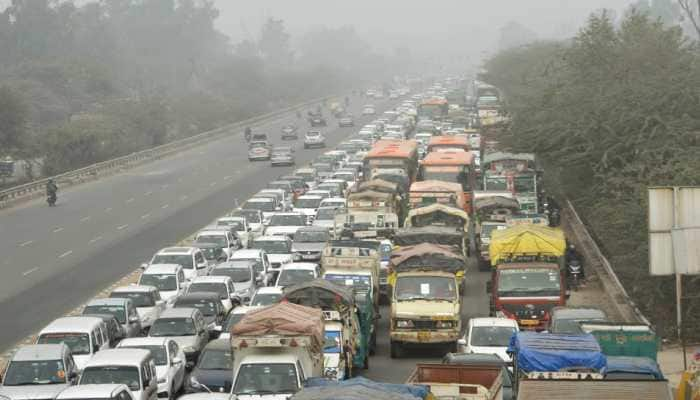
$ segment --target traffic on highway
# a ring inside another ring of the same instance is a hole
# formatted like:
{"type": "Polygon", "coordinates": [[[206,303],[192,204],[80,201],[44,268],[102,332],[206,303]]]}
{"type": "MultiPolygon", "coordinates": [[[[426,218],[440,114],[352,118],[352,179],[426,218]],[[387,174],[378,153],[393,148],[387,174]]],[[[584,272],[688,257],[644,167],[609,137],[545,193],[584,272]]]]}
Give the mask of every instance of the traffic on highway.
{"type": "Polygon", "coordinates": [[[209,399],[504,399],[672,399],[668,383],[656,362],[658,339],[650,326],[627,323],[581,294],[589,291],[586,259],[563,227],[561,210],[544,186],[544,170],[533,153],[511,153],[498,143],[506,117],[499,88],[470,76],[451,76],[440,79],[407,78],[329,99],[313,107],[253,126],[247,130],[61,193],[51,215],[38,200],[3,212],[1,218],[20,227],[3,251],[37,267],[7,273],[33,280],[4,279],[1,312],[18,321],[4,326],[2,340],[6,353],[0,386],[0,398],[23,400],[36,399],[200,400],[209,399]],[[41,229],[18,221],[45,215],[41,229]],[[36,316],[25,316],[29,303],[36,306],[36,316]],[[66,294],[60,300],[50,295],[58,290],[66,294]],[[57,260],[52,271],[41,266],[57,260]]]}

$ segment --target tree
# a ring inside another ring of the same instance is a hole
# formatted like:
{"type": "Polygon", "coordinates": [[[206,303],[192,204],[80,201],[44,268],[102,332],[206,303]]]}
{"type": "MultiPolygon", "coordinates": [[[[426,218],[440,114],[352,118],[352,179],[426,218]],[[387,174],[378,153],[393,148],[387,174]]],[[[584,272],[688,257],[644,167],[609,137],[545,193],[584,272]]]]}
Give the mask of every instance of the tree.
{"type": "Polygon", "coordinates": [[[683,11],[685,15],[689,20],[696,32],[699,39],[700,39],[700,0],[695,0],[696,2],[694,5],[693,0],[678,0],[679,5],[683,11]]]}
{"type": "Polygon", "coordinates": [[[6,86],[0,87],[0,149],[8,153],[14,153],[19,150],[27,133],[28,109],[23,98],[18,93],[6,86]]]}
{"type": "Polygon", "coordinates": [[[290,36],[287,32],[283,20],[270,17],[263,26],[262,28],[258,46],[266,62],[276,66],[288,65],[291,61],[292,54],[290,48],[290,36]]]}
{"type": "Polygon", "coordinates": [[[500,29],[499,50],[506,50],[510,48],[517,47],[535,41],[537,38],[536,34],[531,30],[527,28],[515,21],[510,21],[500,29]]]}

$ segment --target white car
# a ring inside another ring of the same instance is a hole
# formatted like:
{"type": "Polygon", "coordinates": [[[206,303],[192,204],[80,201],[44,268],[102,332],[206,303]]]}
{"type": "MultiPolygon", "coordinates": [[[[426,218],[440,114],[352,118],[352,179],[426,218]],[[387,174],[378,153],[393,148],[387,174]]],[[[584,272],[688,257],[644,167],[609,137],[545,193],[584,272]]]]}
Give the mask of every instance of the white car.
{"type": "Polygon", "coordinates": [[[152,264],[143,271],[138,281],[138,285],[147,286],[153,286],[158,288],[160,296],[167,304],[171,304],[181,295],[185,292],[188,281],[186,280],[183,269],[179,264],[152,264]]]}
{"type": "Polygon", "coordinates": [[[126,286],[118,287],[111,292],[110,297],[115,298],[127,298],[131,300],[135,306],[141,322],[141,326],[144,331],[150,328],[152,322],[158,318],[166,306],[165,300],[161,299],[160,292],[157,287],[148,285],[137,285],[133,284],[126,286]]]}
{"type": "Polygon", "coordinates": [[[219,227],[210,227],[200,231],[196,234],[195,239],[196,242],[209,243],[213,243],[222,249],[228,259],[232,253],[240,247],[239,240],[231,234],[231,229],[223,226],[219,227]]]}
{"type": "Polygon", "coordinates": [[[274,275],[275,279],[280,270],[281,266],[292,262],[293,257],[291,247],[292,249],[292,241],[288,236],[281,235],[277,236],[263,236],[258,238],[253,241],[252,248],[265,250],[270,263],[270,270],[274,275]]]}
{"type": "Polygon", "coordinates": [[[301,213],[277,213],[272,216],[265,230],[265,236],[276,236],[280,235],[292,237],[298,229],[307,226],[307,216],[301,213]]]}
{"type": "Polygon", "coordinates": [[[176,342],[172,339],[165,337],[140,337],[123,339],[116,348],[136,348],[149,350],[153,356],[156,368],[158,388],[158,397],[173,398],[183,387],[185,375],[185,354],[176,342]]]}
{"type": "Polygon", "coordinates": [[[292,286],[299,283],[312,281],[320,276],[320,268],[318,264],[306,262],[296,262],[288,264],[282,266],[276,282],[274,286],[283,288],[288,286],[292,286]]]}
{"type": "Polygon", "coordinates": [[[264,225],[274,213],[278,212],[276,203],[275,199],[264,197],[254,197],[246,201],[241,208],[244,209],[249,209],[258,210],[262,212],[262,225],[264,225]]]}
{"type": "MultiPolygon", "coordinates": [[[[250,240],[255,236],[255,232],[253,232],[252,226],[248,224],[246,218],[242,216],[229,216],[217,219],[217,226],[226,227],[234,229],[243,247],[248,247],[250,240]]],[[[260,234],[263,232],[260,230],[260,234]]]]}
{"type": "Polygon", "coordinates": [[[188,287],[187,293],[206,292],[211,292],[216,293],[219,295],[225,314],[235,307],[233,300],[237,298],[234,285],[232,279],[227,276],[202,276],[194,279],[188,287]]]}
{"type": "Polygon", "coordinates": [[[317,183],[317,173],[315,169],[310,167],[306,167],[304,168],[300,168],[294,171],[293,175],[302,177],[309,189],[313,189],[317,183]]]}
{"type": "Polygon", "coordinates": [[[312,225],[312,226],[317,227],[323,227],[328,229],[333,235],[335,232],[335,216],[339,213],[339,209],[335,207],[322,207],[318,209],[312,225]]]}
{"type": "Polygon", "coordinates": [[[471,318],[463,339],[458,340],[458,344],[460,348],[460,352],[482,354],[496,354],[505,361],[511,361],[511,357],[508,355],[507,351],[511,338],[514,333],[519,331],[517,321],[507,318],[484,317],[482,318],[471,318]]]}
{"type": "Polygon", "coordinates": [[[251,261],[256,262],[254,266],[256,274],[256,279],[263,285],[267,286],[273,282],[273,275],[271,271],[270,261],[265,250],[249,248],[249,249],[240,250],[234,253],[229,261],[231,264],[241,261],[251,261]]]}
{"type": "Polygon", "coordinates": [[[149,264],[177,264],[182,266],[186,280],[191,280],[197,276],[207,275],[211,267],[200,249],[193,247],[169,247],[161,250],[154,255],[149,264]]]}
{"type": "Polygon", "coordinates": [[[372,105],[366,105],[363,107],[362,114],[363,115],[374,115],[376,114],[376,110],[374,106],[372,105]]]}
{"type": "Polygon", "coordinates": [[[320,204],[319,208],[331,207],[332,208],[342,208],[346,207],[347,201],[345,198],[339,197],[333,197],[331,198],[323,199],[320,204]]]}
{"type": "Polygon", "coordinates": [[[293,208],[293,212],[299,213],[303,214],[306,218],[307,224],[312,223],[317,210],[324,199],[322,196],[316,195],[310,195],[306,194],[301,196],[300,196],[295,200],[293,208]]]}
{"type": "Polygon", "coordinates": [[[256,292],[251,300],[250,305],[252,307],[263,307],[278,303],[283,297],[283,291],[281,287],[264,287],[258,288],[256,292]]]}
{"type": "Polygon", "coordinates": [[[136,399],[130,389],[125,384],[90,384],[70,387],[61,392],[55,399],[60,400],[134,400],[136,399]]]}
{"type": "Polygon", "coordinates": [[[310,131],[305,134],[304,141],[304,149],[315,148],[313,147],[320,148],[326,148],[326,139],[324,135],[319,131],[310,131]]]}

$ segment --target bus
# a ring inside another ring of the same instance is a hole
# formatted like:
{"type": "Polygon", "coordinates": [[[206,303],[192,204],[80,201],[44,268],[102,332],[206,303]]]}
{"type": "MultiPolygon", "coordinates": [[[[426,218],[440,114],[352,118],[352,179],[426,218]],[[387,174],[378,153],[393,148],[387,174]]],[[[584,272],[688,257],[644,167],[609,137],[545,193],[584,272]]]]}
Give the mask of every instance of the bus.
{"type": "Polygon", "coordinates": [[[417,111],[418,119],[423,119],[440,120],[448,116],[449,108],[448,102],[443,98],[435,98],[426,100],[419,104],[417,111]]]}
{"type": "Polygon", "coordinates": [[[475,178],[474,157],[470,152],[458,151],[442,151],[429,153],[421,162],[418,174],[418,181],[435,180],[454,183],[459,183],[462,187],[464,194],[464,210],[469,214],[471,214],[473,194],[476,182],[475,178]]]}
{"type": "Polygon", "coordinates": [[[432,136],[428,142],[427,149],[427,153],[438,151],[438,152],[451,150],[458,151],[462,151],[469,152],[470,146],[469,138],[465,136],[432,136]]]}
{"type": "Polygon", "coordinates": [[[365,156],[363,162],[363,176],[367,180],[372,179],[373,173],[379,170],[390,169],[401,169],[405,171],[409,179],[409,184],[413,182],[417,173],[418,161],[418,143],[414,140],[378,140],[365,156]]]}

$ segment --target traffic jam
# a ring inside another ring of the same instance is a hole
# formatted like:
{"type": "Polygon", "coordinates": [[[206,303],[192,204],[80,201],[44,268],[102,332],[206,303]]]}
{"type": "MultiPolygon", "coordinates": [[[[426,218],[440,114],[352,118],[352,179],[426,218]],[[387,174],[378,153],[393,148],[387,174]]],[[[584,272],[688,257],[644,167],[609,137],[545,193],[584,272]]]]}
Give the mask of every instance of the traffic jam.
{"type": "Polygon", "coordinates": [[[37,333],[34,343],[18,346],[7,360],[0,385],[0,399],[107,399],[130,400],[179,399],[484,399],[671,399],[668,384],[655,361],[658,339],[650,326],[612,321],[600,307],[570,303],[572,292],[586,289],[585,259],[562,229],[559,205],[544,189],[543,170],[534,154],[512,153],[501,147],[498,135],[505,120],[499,88],[472,79],[452,77],[440,80],[405,79],[389,87],[366,89],[352,101],[363,101],[358,117],[349,113],[349,98],[328,101],[272,133],[254,129],[246,135],[249,162],[280,169],[279,177],[180,244],[158,250],[141,266],[137,282],[114,288],[104,297],[87,301],[80,314],[56,318],[37,333]],[[391,365],[429,352],[432,362],[418,362],[401,382],[380,382],[366,378],[378,350],[389,355],[391,365]],[[465,317],[467,295],[486,299],[489,311],[465,317]],[[334,147],[327,137],[331,124],[350,134],[334,147]],[[477,273],[491,277],[476,293],[469,284],[477,273]],[[296,162],[299,152],[321,151],[311,162],[296,162]],[[386,112],[373,103],[393,105],[386,112]]]}

